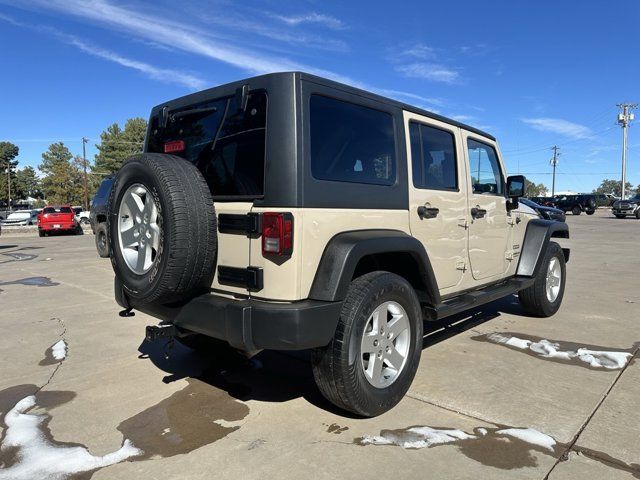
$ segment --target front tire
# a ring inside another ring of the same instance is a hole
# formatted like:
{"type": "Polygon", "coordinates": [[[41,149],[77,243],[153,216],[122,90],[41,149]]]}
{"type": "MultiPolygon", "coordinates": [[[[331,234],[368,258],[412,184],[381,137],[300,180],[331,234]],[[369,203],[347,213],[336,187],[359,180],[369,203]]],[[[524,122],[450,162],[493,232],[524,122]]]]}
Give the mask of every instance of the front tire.
{"type": "Polygon", "coordinates": [[[367,417],[377,416],[393,408],[407,392],[418,368],[422,347],[423,322],[419,301],[413,288],[403,277],[387,272],[377,271],[363,275],[352,282],[343,305],[334,337],[328,346],[314,349],[312,356],[313,374],[319,389],[326,399],[342,409],[367,417]]]}
{"type": "Polygon", "coordinates": [[[555,242],[550,242],[546,250],[544,258],[536,277],[533,285],[519,292],[519,300],[522,307],[529,315],[540,317],[549,317],[553,315],[557,312],[561,305],[564,293],[566,280],[566,267],[564,254],[560,246],[555,242]]]}
{"type": "Polygon", "coordinates": [[[616,218],[621,219],[625,218],[627,216],[623,214],[614,214],[616,218]]]}
{"type": "Polygon", "coordinates": [[[587,210],[586,213],[588,215],[593,215],[595,212],[595,210],[587,210]]]}

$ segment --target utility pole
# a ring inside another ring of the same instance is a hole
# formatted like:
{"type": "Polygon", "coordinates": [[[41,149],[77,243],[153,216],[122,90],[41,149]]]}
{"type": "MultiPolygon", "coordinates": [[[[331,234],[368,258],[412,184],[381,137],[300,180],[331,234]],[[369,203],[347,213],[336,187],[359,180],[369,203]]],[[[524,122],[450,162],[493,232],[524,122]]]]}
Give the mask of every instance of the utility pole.
{"type": "Polygon", "coordinates": [[[634,114],[629,110],[637,108],[637,104],[623,103],[616,105],[623,110],[618,115],[618,122],[621,126],[623,130],[622,162],[621,191],[621,199],[625,200],[626,173],[627,140],[628,134],[628,126],[630,122],[634,120],[634,114]]]}
{"type": "Polygon", "coordinates": [[[83,179],[84,186],[84,209],[86,212],[89,208],[88,203],[88,194],[87,175],[87,171],[86,148],[86,144],[88,141],[88,139],[84,137],[82,138],[83,154],[84,181],[83,179]]]}
{"type": "Polygon", "coordinates": [[[558,156],[560,155],[558,152],[559,148],[558,146],[554,146],[550,148],[552,149],[554,153],[553,157],[550,161],[550,165],[551,164],[553,168],[552,187],[552,197],[556,196],[555,195],[555,185],[556,171],[556,167],[558,163],[558,156]]]}

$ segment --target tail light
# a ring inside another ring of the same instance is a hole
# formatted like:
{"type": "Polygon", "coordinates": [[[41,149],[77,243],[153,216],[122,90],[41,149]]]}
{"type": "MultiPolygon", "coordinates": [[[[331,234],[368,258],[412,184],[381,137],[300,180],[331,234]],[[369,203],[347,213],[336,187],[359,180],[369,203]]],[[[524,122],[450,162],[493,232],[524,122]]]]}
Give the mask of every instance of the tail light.
{"type": "Polygon", "coordinates": [[[282,213],[268,212],[262,214],[262,251],[263,255],[278,255],[276,256],[290,255],[293,250],[293,215],[290,213],[282,213]]]}

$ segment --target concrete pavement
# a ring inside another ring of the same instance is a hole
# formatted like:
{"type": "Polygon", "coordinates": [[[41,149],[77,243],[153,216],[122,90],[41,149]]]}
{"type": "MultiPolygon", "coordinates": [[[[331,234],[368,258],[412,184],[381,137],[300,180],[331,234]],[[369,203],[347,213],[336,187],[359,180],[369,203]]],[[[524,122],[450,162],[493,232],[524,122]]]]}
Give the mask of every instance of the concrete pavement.
{"type": "MultiPolygon", "coordinates": [[[[640,254],[640,220],[618,220],[601,211],[593,216],[568,216],[572,236],[567,288],[561,312],[549,319],[524,317],[514,296],[455,319],[455,326],[428,325],[420,368],[408,396],[393,410],[375,419],[357,419],[336,410],[317,393],[305,354],[262,353],[247,363],[233,356],[203,357],[177,344],[166,360],[164,342],[144,343],[144,327],[156,321],[142,314],[120,319],[112,291],[113,274],[108,260],[97,258],[92,235],[49,237],[0,237],[0,366],[0,417],[24,397],[36,393],[36,407],[25,414],[41,413],[46,420],[40,430],[50,448],[81,447],[96,458],[119,450],[125,437],[145,453],[83,474],[96,479],[129,478],[195,479],[202,478],[359,478],[382,475],[397,478],[640,478],[640,415],[636,406],[640,391],[640,370],[635,357],[640,339],[640,254]],[[597,369],[575,363],[556,361],[488,341],[488,335],[497,332],[535,341],[545,338],[563,345],[632,353],[634,358],[624,369],[597,369]],[[461,437],[422,448],[402,448],[419,434],[408,427],[426,427],[461,437]],[[513,429],[534,429],[558,442],[551,450],[501,432],[513,429]],[[50,347],[63,338],[67,345],[67,356],[62,362],[52,361],[50,347]],[[372,438],[391,440],[389,445],[366,444],[372,438]]],[[[20,449],[2,447],[0,474],[20,471],[20,449]]],[[[0,421],[5,444],[6,425],[0,421]]]]}

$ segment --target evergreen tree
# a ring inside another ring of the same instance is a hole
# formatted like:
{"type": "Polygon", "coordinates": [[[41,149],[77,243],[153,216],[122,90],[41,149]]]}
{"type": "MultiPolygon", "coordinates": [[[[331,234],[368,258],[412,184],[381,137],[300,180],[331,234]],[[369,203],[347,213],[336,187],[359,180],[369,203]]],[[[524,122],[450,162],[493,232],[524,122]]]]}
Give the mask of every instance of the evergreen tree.
{"type": "Polygon", "coordinates": [[[82,188],[82,180],[78,166],[77,161],[72,162],[73,155],[61,141],[50,145],[47,151],[42,154],[43,161],[39,168],[43,175],[42,186],[43,192],[48,202],[54,204],[62,204],[67,203],[76,204],[81,203],[83,193],[82,188]]]}
{"type": "Polygon", "coordinates": [[[21,199],[26,199],[27,197],[38,198],[42,198],[43,196],[39,179],[34,168],[30,166],[28,166],[16,171],[15,182],[15,193],[14,198],[21,199]]]}
{"type": "Polygon", "coordinates": [[[16,173],[16,169],[18,162],[15,158],[19,155],[19,147],[9,142],[2,141],[4,142],[0,142],[0,198],[3,204],[8,204],[9,189],[7,180],[10,179],[11,185],[11,196],[12,200],[18,197],[13,192],[16,173]]]}
{"type": "Polygon", "coordinates": [[[96,174],[105,175],[115,173],[129,156],[142,151],[147,128],[147,123],[145,119],[137,117],[127,120],[123,129],[116,123],[112,124],[104,131],[100,134],[100,143],[96,145],[99,152],[95,157],[95,163],[93,170],[96,174]]]}

